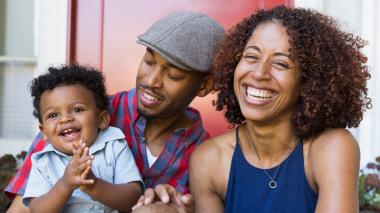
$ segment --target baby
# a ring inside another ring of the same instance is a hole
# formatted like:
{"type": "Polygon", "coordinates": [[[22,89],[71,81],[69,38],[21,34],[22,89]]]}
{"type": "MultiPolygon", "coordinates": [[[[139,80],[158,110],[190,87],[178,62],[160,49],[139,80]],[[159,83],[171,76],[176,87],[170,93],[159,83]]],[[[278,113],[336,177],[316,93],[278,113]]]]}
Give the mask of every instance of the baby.
{"type": "Polygon", "coordinates": [[[108,127],[110,117],[107,110],[108,102],[102,74],[96,70],[77,65],[59,67],[58,68],[50,67],[47,73],[34,79],[31,86],[31,94],[33,98],[34,116],[38,118],[40,124],[39,128],[49,143],[42,151],[33,154],[31,171],[23,199],[24,204],[28,206],[32,212],[104,212],[131,211],[131,207],[135,204],[142,193],[142,180],[132,154],[127,145],[124,134],[118,128],[108,127]]]}

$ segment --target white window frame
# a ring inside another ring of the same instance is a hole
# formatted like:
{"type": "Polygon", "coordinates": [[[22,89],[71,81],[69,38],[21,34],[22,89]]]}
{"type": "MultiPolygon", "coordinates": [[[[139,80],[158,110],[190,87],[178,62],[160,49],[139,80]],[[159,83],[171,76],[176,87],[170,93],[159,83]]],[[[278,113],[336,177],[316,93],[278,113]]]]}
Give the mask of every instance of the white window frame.
{"type": "MultiPolygon", "coordinates": [[[[34,76],[37,76],[45,72],[49,66],[58,66],[66,63],[68,20],[68,0],[36,0],[35,5],[35,25],[34,29],[35,37],[34,48],[36,59],[32,58],[14,58],[0,57],[0,61],[13,63],[15,62],[20,63],[29,62],[36,63],[37,67],[34,76]]],[[[27,151],[32,142],[33,138],[29,139],[8,139],[0,138],[0,157],[4,154],[17,154],[23,150],[27,151]]],[[[35,124],[35,131],[38,132],[38,122],[36,119],[35,124]]]]}

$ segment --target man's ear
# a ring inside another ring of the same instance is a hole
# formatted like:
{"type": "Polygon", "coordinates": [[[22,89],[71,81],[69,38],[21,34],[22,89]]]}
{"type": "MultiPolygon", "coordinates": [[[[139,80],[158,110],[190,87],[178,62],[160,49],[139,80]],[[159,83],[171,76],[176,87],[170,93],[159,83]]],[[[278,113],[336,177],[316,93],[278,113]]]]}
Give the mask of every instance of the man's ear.
{"type": "Polygon", "coordinates": [[[103,110],[105,111],[100,112],[99,117],[99,128],[102,130],[106,129],[109,126],[110,116],[108,112],[109,111],[103,110]]]}
{"type": "Polygon", "coordinates": [[[212,91],[214,84],[214,80],[212,76],[212,75],[208,74],[210,75],[206,75],[203,79],[203,81],[199,90],[198,91],[197,96],[199,97],[203,97],[210,93],[212,91]]]}
{"type": "Polygon", "coordinates": [[[41,124],[39,124],[39,129],[43,135],[43,138],[46,142],[47,138],[47,137],[45,133],[44,132],[44,126],[41,124]]]}

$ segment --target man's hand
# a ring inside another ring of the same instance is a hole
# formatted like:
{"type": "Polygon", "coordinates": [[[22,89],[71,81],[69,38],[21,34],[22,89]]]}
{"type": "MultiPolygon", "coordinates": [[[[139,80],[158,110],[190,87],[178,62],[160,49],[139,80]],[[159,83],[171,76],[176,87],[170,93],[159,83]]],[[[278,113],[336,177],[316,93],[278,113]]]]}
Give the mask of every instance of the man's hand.
{"type": "Polygon", "coordinates": [[[94,184],[95,180],[90,178],[92,173],[91,168],[93,157],[88,154],[89,148],[84,145],[86,144],[81,141],[78,145],[73,145],[73,156],[66,168],[62,180],[66,187],[71,190],[75,190],[79,187],[85,187],[94,184]]]}
{"type": "MultiPolygon", "coordinates": [[[[131,210],[137,211],[138,208],[140,212],[142,210],[139,208],[144,208],[144,206],[149,206],[149,209],[153,210],[152,209],[160,207],[160,209],[163,209],[162,205],[166,205],[167,208],[171,208],[175,207],[178,213],[188,213],[194,211],[194,205],[192,196],[189,194],[183,195],[179,192],[172,186],[168,184],[160,184],[155,187],[155,189],[149,188],[144,193],[139,199],[136,205],[131,210]],[[153,203],[161,205],[148,205],[153,203]]],[[[159,210],[154,212],[160,212],[159,210]]],[[[161,211],[164,212],[166,211],[161,211]]]]}

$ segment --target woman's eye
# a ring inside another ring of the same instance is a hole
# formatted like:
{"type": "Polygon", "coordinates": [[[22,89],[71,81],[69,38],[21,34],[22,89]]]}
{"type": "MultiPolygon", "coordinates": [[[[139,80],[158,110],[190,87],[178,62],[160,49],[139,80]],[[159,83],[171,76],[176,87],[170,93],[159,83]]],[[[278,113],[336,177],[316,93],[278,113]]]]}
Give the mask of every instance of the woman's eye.
{"type": "Polygon", "coordinates": [[[243,58],[249,61],[257,61],[258,59],[259,58],[255,55],[249,54],[245,54],[247,55],[243,55],[243,58]]]}
{"type": "Polygon", "coordinates": [[[75,108],[74,107],[73,112],[77,113],[83,111],[83,109],[79,108],[75,108]]]}
{"type": "Polygon", "coordinates": [[[277,69],[282,70],[289,69],[289,65],[287,63],[279,61],[276,61],[272,62],[273,67],[275,67],[277,69]]]}
{"type": "Polygon", "coordinates": [[[48,119],[57,117],[59,115],[56,113],[49,113],[47,117],[48,119]]]}

